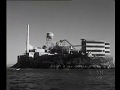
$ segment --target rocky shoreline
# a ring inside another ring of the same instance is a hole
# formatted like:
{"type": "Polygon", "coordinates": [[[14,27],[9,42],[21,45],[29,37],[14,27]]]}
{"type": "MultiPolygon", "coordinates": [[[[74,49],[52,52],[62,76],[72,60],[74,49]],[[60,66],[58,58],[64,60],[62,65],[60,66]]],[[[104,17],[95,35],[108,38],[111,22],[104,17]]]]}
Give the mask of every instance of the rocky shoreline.
{"type": "Polygon", "coordinates": [[[115,63],[113,62],[113,58],[111,57],[106,57],[102,58],[104,57],[99,58],[95,57],[94,58],[90,58],[86,56],[80,56],[80,54],[71,54],[73,55],[69,54],[71,55],[65,54],[67,55],[58,55],[44,56],[33,58],[31,58],[25,57],[19,60],[18,61],[16,64],[11,67],[12,68],[33,68],[48,69],[114,69],[115,67],[115,63]]]}

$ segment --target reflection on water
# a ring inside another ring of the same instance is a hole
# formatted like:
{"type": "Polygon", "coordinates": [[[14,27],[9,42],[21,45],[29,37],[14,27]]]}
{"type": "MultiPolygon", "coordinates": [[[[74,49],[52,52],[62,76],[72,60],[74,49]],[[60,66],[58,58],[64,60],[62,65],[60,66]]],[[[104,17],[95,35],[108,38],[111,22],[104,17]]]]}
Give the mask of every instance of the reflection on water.
{"type": "Polygon", "coordinates": [[[45,69],[22,69],[18,71],[14,70],[9,70],[8,68],[7,73],[7,90],[115,90],[115,70],[113,69],[108,69],[104,70],[100,69],[89,69],[71,70],[63,70],[45,69]]]}

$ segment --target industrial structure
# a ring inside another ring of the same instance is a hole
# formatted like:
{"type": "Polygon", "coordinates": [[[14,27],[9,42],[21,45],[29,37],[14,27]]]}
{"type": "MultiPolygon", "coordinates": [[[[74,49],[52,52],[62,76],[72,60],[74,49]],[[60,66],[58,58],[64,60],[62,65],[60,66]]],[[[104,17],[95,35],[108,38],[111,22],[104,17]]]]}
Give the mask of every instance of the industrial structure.
{"type": "Polygon", "coordinates": [[[29,44],[29,24],[27,27],[27,34],[26,45],[26,49],[24,55],[19,55],[18,58],[18,62],[20,66],[22,61],[23,62],[25,63],[28,62],[31,64],[35,64],[32,66],[35,67],[34,65],[40,66],[35,62],[39,62],[39,64],[47,62],[48,63],[47,61],[48,59],[51,60],[49,66],[49,68],[52,62],[52,64],[54,63],[53,60],[59,59],[60,56],[60,58],[59,63],[61,59],[65,59],[67,57],[65,56],[70,57],[74,57],[75,55],[75,59],[77,56],[77,58],[81,58],[81,60],[83,60],[82,58],[86,59],[86,61],[89,57],[89,59],[97,57],[98,58],[103,58],[107,55],[110,55],[110,43],[108,42],[92,40],[81,39],[81,44],[79,45],[73,45],[67,40],[66,39],[58,41],[58,42],[53,43],[54,36],[55,35],[51,32],[46,33],[46,44],[41,47],[33,47],[33,46],[29,44]],[[76,47],[81,47],[78,49],[74,48],[76,47]],[[32,61],[32,62],[30,61],[31,59],[32,61]],[[66,44],[67,42],[67,46],[66,44]]]}
{"type": "Polygon", "coordinates": [[[90,57],[105,57],[105,55],[110,55],[110,43],[108,42],[101,41],[91,40],[81,39],[81,45],[73,45],[67,40],[66,39],[58,41],[59,42],[53,43],[54,36],[55,35],[51,32],[46,33],[46,45],[43,45],[43,47],[33,47],[33,46],[29,44],[29,24],[27,27],[27,35],[26,46],[26,50],[25,55],[28,55],[29,57],[33,57],[37,54],[38,56],[45,55],[51,55],[63,53],[67,53],[72,54],[72,52],[81,52],[83,54],[87,54],[89,58],[90,57]],[[76,50],[75,47],[81,47],[81,49],[80,50],[76,50]],[[64,44],[66,43],[70,44],[67,46],[64,44]],[[61,47],[61,51],[60,49],[61,47]],[[62,49],[63,48],[65,49],[62,49]]]}

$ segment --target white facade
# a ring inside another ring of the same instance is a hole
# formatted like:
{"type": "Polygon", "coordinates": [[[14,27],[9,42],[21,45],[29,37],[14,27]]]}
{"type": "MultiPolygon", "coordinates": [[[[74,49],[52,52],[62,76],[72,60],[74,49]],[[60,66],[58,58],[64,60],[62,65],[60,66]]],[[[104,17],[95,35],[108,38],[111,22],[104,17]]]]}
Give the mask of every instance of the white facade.
{"type": "Polygon", "coordinates": [[[86,43],[87,47],[88,45],[93,46],[104,46],[106,44],[102,43],[104,44],[100,43],[86,43]]]}
{"type": "Polygon", "coordinates": [[[29,57],[34,57],[34,52],[29,52],[29,57]]]}
{"type": "Polygon", "coordinates": [[[45,51],[45,49],[36,49],[36,52],[44,53],[45,51]]]}
{"type": "Polygon", "coordinates": [[[110,55],[110,44],[111,43],[107,42],[105,44],[105,55],[110,55]]]}
{"type": "Polygon", "coordinates": [[[110,55],[110,43],[107,43],[103,41],[95,41],[82,39],[82,51],[85,53],[89,53],[94,56],[100,57],[104,57],[106,55],[110,55]]]}

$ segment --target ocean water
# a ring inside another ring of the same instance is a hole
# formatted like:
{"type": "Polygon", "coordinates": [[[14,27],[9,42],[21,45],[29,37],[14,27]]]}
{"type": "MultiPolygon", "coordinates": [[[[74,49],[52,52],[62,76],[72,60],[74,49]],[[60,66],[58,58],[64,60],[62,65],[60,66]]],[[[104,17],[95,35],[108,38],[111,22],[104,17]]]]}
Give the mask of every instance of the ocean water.
{"type": "Polygon", "coordinates": [[[71,70],[67,69],[63,70],[57,69],[28,69],[12,70],[9,68],[7,68],[7,83],[6,90],[115,90],[115,69],[87,69],[71,70]]]}

